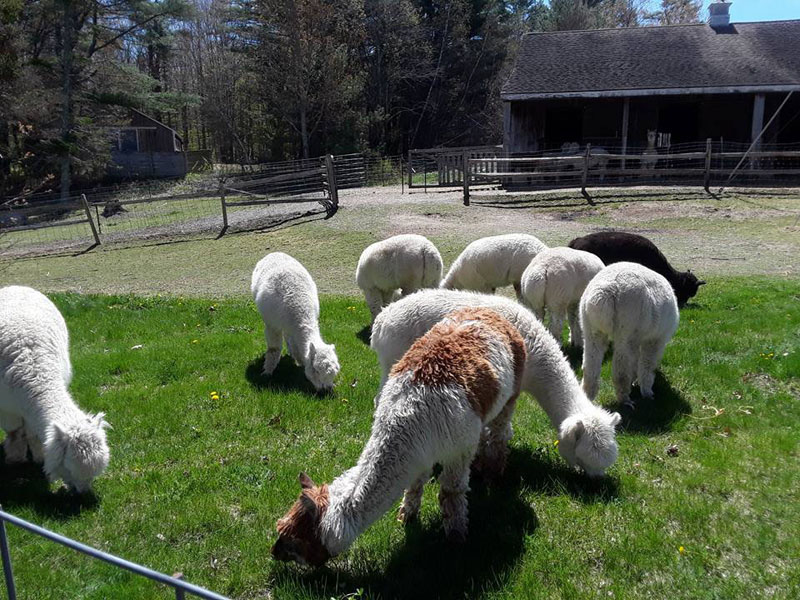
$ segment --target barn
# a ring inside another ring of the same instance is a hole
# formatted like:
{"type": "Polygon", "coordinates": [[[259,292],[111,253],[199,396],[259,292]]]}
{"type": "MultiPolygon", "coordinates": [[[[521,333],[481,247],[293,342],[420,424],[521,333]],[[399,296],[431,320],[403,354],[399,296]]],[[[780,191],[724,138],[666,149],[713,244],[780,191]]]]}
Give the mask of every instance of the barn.
{"type": "Polygon", "coordinates": [[[718,2],[710,6],[712,16],[709,23],[639,28],[533,33],[525,35],[513,69],[501,92],[504,109],[504,149],[507,154],[545,153],[561,149],[563,144],[589,144],[630,154],[656,145],[660,148],[695,144],[710,139],[729,148],[746,147],[756,138],[780,106],[784,106],[757,144],[770,147],[800,144],[800,92],[800,58],[800,20],[751,23],[731,23],[728,3],[718,2]]]}
{"type": "Polygon", "coordinates": [[[112,151],[112,164],[108,170],[108,176],[112,178],[163,178],[184,177],[187,171],[187,161],[182,139],[175,130],[155,119],[135,109],[130,109],[127,125],[113,129],[111,137],[112,151]]]}

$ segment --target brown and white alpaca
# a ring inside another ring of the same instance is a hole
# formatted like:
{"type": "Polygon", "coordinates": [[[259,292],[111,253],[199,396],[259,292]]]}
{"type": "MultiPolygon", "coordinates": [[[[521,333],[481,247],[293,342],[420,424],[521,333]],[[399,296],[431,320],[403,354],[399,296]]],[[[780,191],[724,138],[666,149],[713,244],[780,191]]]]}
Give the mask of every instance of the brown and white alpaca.
{"type": "Polygon", "coordinates": [[[446,536],[463,542],[468,530],[467,496],[471,463],[476,459],[476,466],[491,478],[502,474],[508,454],[507,443],[512,434],[511,418],[519,392],[526,356],[524,342],[516,329],[496,312],[483,308],[464,308],[449,315],[414,343],[393,368],[380,394],[369,439],[356,465],[327,485],[317,486],[305,473],[300,474],[301,495],[285,516],[277,522],[278,538],[272,549],[274,558],[317,566],[347,549],[358,536],[391,508],[394,502],[405,492],[398,518],[405,522],[413,520],[419,512],[423,487],[436,463],[442,464],[439,499],[446,536]]]}

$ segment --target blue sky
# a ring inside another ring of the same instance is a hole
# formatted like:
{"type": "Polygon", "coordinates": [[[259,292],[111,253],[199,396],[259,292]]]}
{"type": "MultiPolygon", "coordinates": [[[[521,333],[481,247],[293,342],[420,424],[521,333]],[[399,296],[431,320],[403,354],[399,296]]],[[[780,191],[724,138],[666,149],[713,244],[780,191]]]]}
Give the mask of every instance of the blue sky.
{"type": "MultiPolygon", "coordinates": [[[[731,21],[736,22],[766,21],[775,20],[800,19],[800,0],[733,0],[730,10],[731,14],[731,21]]],[[[705,9],[711,2],[711,0],[704,0],[703,4],[705,9]]],[[[707,13],[702,17],[707,18],[707,13]]]]}

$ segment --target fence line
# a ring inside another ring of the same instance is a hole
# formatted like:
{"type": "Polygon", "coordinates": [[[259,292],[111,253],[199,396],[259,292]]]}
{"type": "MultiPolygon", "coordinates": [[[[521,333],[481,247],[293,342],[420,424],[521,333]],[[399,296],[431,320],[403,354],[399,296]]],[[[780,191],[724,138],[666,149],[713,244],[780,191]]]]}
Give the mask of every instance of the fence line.
{"type": "Polygon", "coordinates": [[[173,588],[177,600],[184,598],[186,593],[208,600],[230,600],[225,597],[201,587],[184,581],[176,576],[169,576],[159,572],[91,547],[14,516],[4,511],[0,508],[0,555],[2,559],[5,583],[9,600],[17,600],[16,590],[5,523],[7,522],[49,540],[60,544],[78,552],[121,568],[173,588]]]}

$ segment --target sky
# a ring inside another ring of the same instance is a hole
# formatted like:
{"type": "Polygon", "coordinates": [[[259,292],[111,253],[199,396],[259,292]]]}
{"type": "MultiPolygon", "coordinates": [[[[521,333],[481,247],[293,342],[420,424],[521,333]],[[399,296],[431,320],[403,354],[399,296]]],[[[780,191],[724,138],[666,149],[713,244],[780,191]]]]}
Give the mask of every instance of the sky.
{"type": "MultiPolygon", "coordinates": [[[[743,22],[800,19],[800,0],[732,0],[730,11],[732,22],[743,22]]],[[[713,0],[704,0],[703,5],[705,9],[713,0]]],[[[707,19],[707,10],[702,17],[707,19]]]]}

